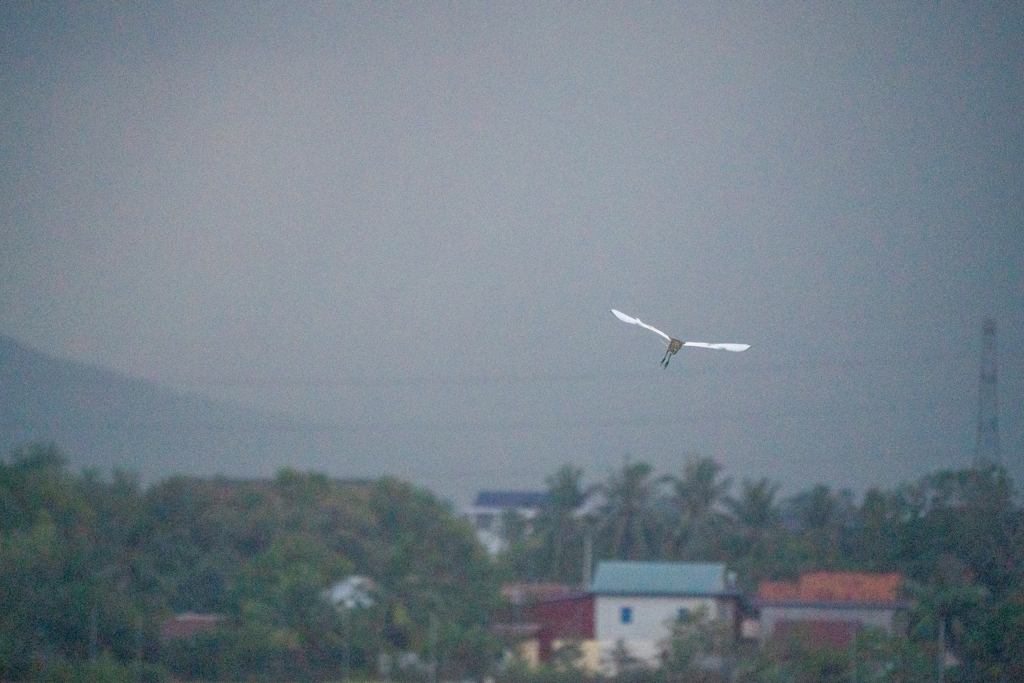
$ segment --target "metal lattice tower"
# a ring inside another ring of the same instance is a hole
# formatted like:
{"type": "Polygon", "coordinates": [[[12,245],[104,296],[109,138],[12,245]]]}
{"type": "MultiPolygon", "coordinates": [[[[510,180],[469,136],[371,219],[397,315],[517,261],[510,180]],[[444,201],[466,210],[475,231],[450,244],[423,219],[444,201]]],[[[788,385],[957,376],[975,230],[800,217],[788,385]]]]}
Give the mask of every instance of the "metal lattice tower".
{"type": "Polygon", "coordinates": [[[988,317],[983,323],[983,331],[979,385],[979,400],[975,465],[979,469],[993,465],[1001,465],[998,420],[999,409],[998,398],[996,328],[996,322],[988,317]]]}

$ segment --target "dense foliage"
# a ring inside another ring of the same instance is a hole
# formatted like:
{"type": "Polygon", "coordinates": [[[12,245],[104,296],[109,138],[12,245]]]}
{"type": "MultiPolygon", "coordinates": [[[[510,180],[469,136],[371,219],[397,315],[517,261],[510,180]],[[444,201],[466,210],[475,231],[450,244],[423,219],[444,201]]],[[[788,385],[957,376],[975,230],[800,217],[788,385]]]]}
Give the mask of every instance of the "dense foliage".
{"type": "MultiPolygon", "coordinates": [[[[744,481],[736,488],[713,459],[695,458],[686,463],[681,473],[658,476],[646,462],[627,462],[595,487],[582,488],[583,471],[565,466],[548,480],[550,504],[525,531],[520,521],[500,562],[505,572],[524,580],[577,583],[584,574],[585,556],[602,559],[723,562],[737,574],[739,586],[752,593],[761,579],[797,579],[801,573],[816,571],[898,572],[905,578],[904,595],[915,605],[906,618],[905,635],[891,641],[873,634],[865,643],[893,666],[876,680],[935,680],[939,634],[959,663],[946,672],[946,680],[1024,680],[1024,512],[1016,501],[1012,483],[1003,469],[941,471],[890,491],[869,489],[858,503],[852,493],[820,485],[780,500],[780,485],[767,479],[744,481]]],[[[794,656],[792,647],[749,652],[733,673],[743,680],[830,680],[829,670],[837,669],[836,680],[851,680],[848,652],[808,652],[794,656]]],[[[678,663],[686,647],[676,642],[671,661],[678,663]]]]}
{"type": "MultiPolygon", "coordinates": [[[[586,575],[585,558],[723,561],[749,590],[761,579],[791,579],[811,570],[899,571],[907,580],[905,592],[915,605],[899,638],[865,633],[857,644],[860,680],[932,680],[940,632],[959,662],[946,680],[1024,680],[1024,519],[1010,480],[1001,469],[938,472],[890,491],[870,490],[862,498],[821,485],[780,500],[780,484],[764,479],[733,484],[712,459],[693,459],[676,475],[658,475],[646,463],[628,462],[596,486],[583,487],[583,471],[566,465],[548,478],[548,504],[532,522],[510,515],[504,520],[509,546],[498,558],[488,558],[469,524],[429,493],[397,480],[345,481],[286,469],[270,480],[174,477],[143,489],[131,474],[69,473],[57,448],[32,444],[14,452],[0,467],[0,680],[112,680],[176,678],[190,680],[319,680],[376,677],[384,660],[392,678],[458,680],[498,673],[506,682],[546,675],[555,680],[581,680],[567,655],[545,673],[493,669],[501,646],[487,629],[500,607],[500,582],[523,580],[580,584],[586,575]],[[160,624],[183,611],[219,615],[216,627],[193,637],[161,642],[160,624]],[[369,579],[371,601],[331,604],[327,590],[353,575],[369,579]]],[[[659,676],[672,681],[712,676],[692,669],[700,657],[729,655],[733,680],[850,680],[850,652],[801,652],[793,647],[722,651],[721,638],[697,623],[680,625],[659,676]]],[[[655,674],[636,670],[628,674],[639,680],[655,674]]]]}
{"type": "Polygon", "coordinates": [[[109,482],[91,474],[76,477],[65,471],[63,457],[52,447],[30,446],[14,454],[9,463],[0,463],[0,559],[5,573],[0,595],[0,680],[47,678],[70,663],[107,659],[133,665],[128,671],[155,677],[163,670],[184,679],[229,680],[339,679],[348,674],[366,676],[376,671],[378,653],[416,653],[422,661],[440,661],[449,677],[480,673],[494,655],[495,643],[486,637],[487,620],[500,594],[495,571],[469,525],[429,493],[392,479],[353,483],[285,470],[272,480],[172,478],[143,491],[132,477],[117,472],[109,482]],[[158,625],[172,615],[183,611],[221,615],[217,629],[161,646],[158,625]],[[372,580],[372,604],[340,609],[325,598],[326,589],[355,574],[372,580]]]}

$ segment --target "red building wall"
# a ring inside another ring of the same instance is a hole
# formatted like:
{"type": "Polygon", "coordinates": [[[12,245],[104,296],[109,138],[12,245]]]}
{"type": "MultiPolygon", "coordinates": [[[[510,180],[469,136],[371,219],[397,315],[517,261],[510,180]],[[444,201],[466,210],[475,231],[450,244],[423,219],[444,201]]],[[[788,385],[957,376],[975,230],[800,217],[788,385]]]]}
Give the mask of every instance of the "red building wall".
{"type": "Polygon", "coordinates": [[[553,642],[557,640],[589,640],[594,638],[594,596],[583,594],[574,594],[549,599],[529,605],[527,612],[527,619],[540,627],[538,635],[540,660],[546,662],[551,660],[553,642]]]}
{"type": "Polygon", "coordinates": [[[859,623],[847,621],[812,620],[804,621],[792,621],[786,620],[776,623],[774,636],[780,640],[785,641],[794,636],[799,638],[809,645],[819,647],[826,645],[839,648],[846,647],[859,629],[859,623]]]}

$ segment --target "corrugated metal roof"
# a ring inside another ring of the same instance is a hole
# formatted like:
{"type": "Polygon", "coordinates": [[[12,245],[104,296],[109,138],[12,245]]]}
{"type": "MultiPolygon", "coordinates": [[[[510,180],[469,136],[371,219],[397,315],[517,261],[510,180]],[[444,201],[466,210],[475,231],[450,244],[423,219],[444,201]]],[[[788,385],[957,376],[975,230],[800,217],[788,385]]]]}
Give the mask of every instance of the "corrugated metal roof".
{"type": "Polygon", "coordinates": [[[592,593],[610,595],[618,594],[639,595],[712,595],[725,593],[725,565],[721,563],[687,563],[607,561],[598,563],[591,589],[592,593]]]}

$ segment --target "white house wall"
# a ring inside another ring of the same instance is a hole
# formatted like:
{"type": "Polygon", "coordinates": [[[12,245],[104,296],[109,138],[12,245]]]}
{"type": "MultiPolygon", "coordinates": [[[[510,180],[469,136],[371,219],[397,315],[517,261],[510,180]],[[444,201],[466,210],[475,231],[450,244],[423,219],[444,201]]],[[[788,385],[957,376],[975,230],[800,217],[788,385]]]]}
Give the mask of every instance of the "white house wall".
{"type": "Polygon", "coordinates": [[[598,596],[595,600],[595,637],[601,644],[604,656],[620,639],[634,656],[655,663],[660,643],[669,637],[672,625],[679,616],[682,609],[692,612],[704,607],[709,618],[732,619],[732,605],[709,597],[650,597],[598,596]],[[631,623],[623,624],[621,617],[623,608],[631,609],[631,623]]]}

